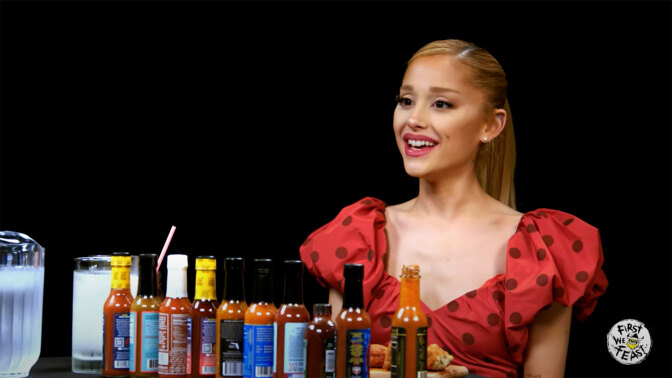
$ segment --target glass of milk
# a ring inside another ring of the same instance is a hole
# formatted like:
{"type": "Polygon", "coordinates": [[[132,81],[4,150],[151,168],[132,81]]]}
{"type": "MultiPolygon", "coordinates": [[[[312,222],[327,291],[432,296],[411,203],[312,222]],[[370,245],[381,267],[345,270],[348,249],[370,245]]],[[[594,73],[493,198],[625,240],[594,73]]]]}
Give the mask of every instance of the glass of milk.
{"type": "Polygon", "coordinates": [[[45,250],[35,241],[25,234],[11,231],[0,231],[0,377],[26,377],[40,356],[41,342],[45,250]]]}

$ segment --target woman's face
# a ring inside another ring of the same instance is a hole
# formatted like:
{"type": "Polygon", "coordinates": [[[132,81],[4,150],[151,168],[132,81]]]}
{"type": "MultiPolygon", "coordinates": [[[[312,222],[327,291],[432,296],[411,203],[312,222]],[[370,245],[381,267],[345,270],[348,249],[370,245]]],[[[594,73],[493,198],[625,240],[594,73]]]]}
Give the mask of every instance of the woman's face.
{"type": "Polygon", "coordinates": [[[444,55],[436,55],[418,58],[411,63],[405,73],[399,93],[399,100],[395,110],[393,123],[396,140],[403,159],[406,171],[411,176],[432,180],[462,172],[473,171],[473,161],[482,138],[488,136],[486,120],[484,116],[485,97],[483,92],[472,85],[468,68],[454,61],[452,57],[444,55]]]}

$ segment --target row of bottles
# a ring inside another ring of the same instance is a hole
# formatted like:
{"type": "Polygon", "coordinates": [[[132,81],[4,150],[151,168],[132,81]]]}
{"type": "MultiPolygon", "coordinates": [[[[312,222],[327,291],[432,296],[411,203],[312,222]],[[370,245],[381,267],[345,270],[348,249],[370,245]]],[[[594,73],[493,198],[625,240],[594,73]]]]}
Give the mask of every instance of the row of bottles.
{"type": "MultiPolygon", "coordinates": [[[[303,264],[296,260],[284,261],[284,298],[279,309],[273,303],[273,261],[269,259],[254,259],[253,284],[249,307],[245,300],[244,283],[244,260],[240,258],[226,258],[226,281],[224,301],[220,305],[216,297],[216,259],[211,256],[196,257],[196,281],[194,303],[190,302],[187,293],[187,255],[168,255],[167,265],[168,271],[166,296],[163,300],[158,296],[156,274],[157,255],[140,255],[138,292],[135,299],[130,294],[130,257],[127,252],[112,255],[112,282],[110,294],[104,306],[104,376],[163,377],[173,376],[192,377],[214,376],[221,377],[368,377],[368,351],[371,333],[371,321],[364,308],[362,285],[364,270],[361,264],[346,264],[344,268],[344,285],[343,306],[334,323],[331,319],[331,305],[317,303],[313,309],[314,317],[312,321],[303,301],[303,264]]],[[[414,377],[426,370],[426,319],[420,308],[419,293],[419,269],[415,266],[406,266],[403,273],[400,306],[392,322],[392,377],[414,377]]]]}

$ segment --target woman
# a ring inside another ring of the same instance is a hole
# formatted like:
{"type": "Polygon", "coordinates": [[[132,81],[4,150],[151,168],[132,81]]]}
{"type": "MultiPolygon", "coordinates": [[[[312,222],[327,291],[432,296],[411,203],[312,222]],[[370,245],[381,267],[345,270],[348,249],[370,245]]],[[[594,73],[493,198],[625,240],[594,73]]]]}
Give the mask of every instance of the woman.
{"type": "Polygon", "coordinates": [[[322,285],[330,288],[329,302],[337,309],[341,308],[343,284],[343,263],[362,263],[365,267],[364,292],[366,306],[372,320],[372,343],[389,344],[391,318],[397,308],[400,285],[398,277],[404,264],[420,264],[422,277],[421,294],[423,312],[429,317],[428,344],[436,343],[454,355],[454,364],[467,366],[470,372],[486,376],[563,376],[572,315],[584,320],[592,311],[608,283],[601,269],[603,258],[598,230],[570,214],[545,208],[522,214],[515,210],[513,179],[515,146],[512,121],[506,97],[507,82],[501,66],[487,51],[462,40],[434,41],[420,49],[409,61],[398,96],[392,125],[407,174],[419,179],[419,195],[407,202],[392,206],[374,198],[365,198],[343,209],[335,219],[312,233],[300,248],[302,260],[322,285]]]}

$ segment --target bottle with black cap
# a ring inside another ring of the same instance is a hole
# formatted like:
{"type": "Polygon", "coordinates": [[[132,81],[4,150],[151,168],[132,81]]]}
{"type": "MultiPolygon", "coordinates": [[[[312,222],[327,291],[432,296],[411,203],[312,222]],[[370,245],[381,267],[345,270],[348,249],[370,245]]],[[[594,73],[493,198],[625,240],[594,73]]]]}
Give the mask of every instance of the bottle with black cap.
{"type": "Polygon", "coordinates": [[[240,257],[225,258],[225,277],[224,298],[217,312],[217,326],[216,333],[218,340],[216,345],[217,365],[216,373],[217,377],[243,377],[243,330],[245,313],[248,307],[245,299],[244,284],[244,259],[240,257]]]}
{"type": "Polygon", "coordinates": [[[194,378],[215,375],[216,365],[216,354],[215,347],[217,339],[216,334],[216,316],[219,305],[216,295],[216,258],[212,256],[198,256],[195,260],[195,284],[194,299],[189,312],[189,341],[188,362],[187,366],[189,378],[194,378]]]}
{"type": "Polygon", "coordinates": [[[273,324],[277,310],[273,302],[273,261],[269,259],[254,259],[254,268],[253,289],[249,307],[245,313],[244,324],[243,369],[243,377],[271,377],[272,373],[274,352],[273,347],[273,324]]]}
{"type": "Polygon", "coordinates": [[[139,254],[139,279],[137,295],[131,307],[130,320],[130,364],[129,369],[131,377],[156,377],[158,373],[158,323],[159,311],[162,301],[158,296],[156,281],[156,269],[158,256],[154,254],[139,254]]]}
{"type": "Polygon", "coordinates": [[[371,325],[370,318],[364,307],[363,300],[363,284],[364,268],[362,264],[344,264],[344,288],[342,309],[336,319],[337,336],[336,367],[336,377],[342,377],[353,378],[368,377],[369,373],[367,356],[370,341],[371,325]]]}
{"type": "Polygon", "coordinates": [[[293,378],[303,377],[304,372],[303,343],[306,326],[310,320],[310,316],[303,302],[303,263],[299,260],[284,260],[284,299],[275,316],[274,325],[274,345],[273,376],[277,378],[293,378]]]}

